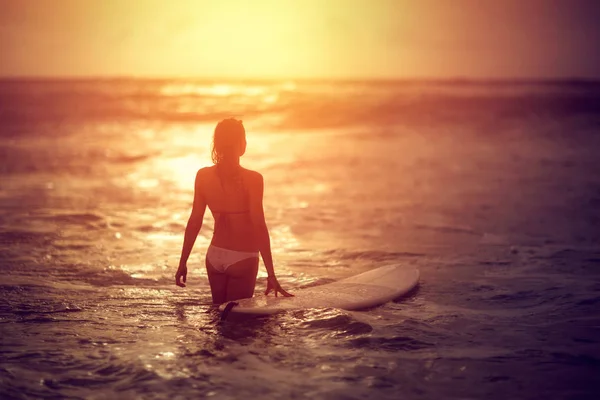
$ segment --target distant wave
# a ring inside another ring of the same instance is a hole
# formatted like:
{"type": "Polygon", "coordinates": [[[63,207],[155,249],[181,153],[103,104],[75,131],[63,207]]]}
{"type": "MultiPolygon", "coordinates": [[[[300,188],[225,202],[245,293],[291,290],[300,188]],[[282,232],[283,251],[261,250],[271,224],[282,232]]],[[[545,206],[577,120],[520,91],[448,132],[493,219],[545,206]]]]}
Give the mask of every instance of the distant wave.
{"type": "Polygon", "coordinates": [[[324,255],[333,256],[341,260],[365,260],[382,262],[399,260],[407,258],[416,258],[425,256],[426,255],[421,253],[401,252],[371,251],[358,251],[336,250],[331,250],[323,253],[324,255]]]}
{"type": "Polygon", "coordinates": [[[394,337],[366,337],[354,339],[349,343],[354,347],[361,348],[376,349],[382,351],[382,350],[389,351],[409,351],[420,350],[435,347],[435,343],[426,342],[415,338],[403,336],[396,336],[394,337]]]}
{"type": "Polygon", "coordinates": [[[31,245],[47,246],[55,239],[56,235],[43,232],[39,232],[23,230],[6,230],[4,231],[0,231],[0,245],[7,246],[16,245],[33,244],[31,245]]]}
{"type": "MultiPolygon", "coordinates": [[[[409,123],[416,124],[428,124],[432,121],[452,121],[459,119],[519,118],[544,115],[553,116],[576,115],[597,116],[600,108],[600,83],[579,81],[565,82],[542,82],[516,81],[512,82],[432,81],[340,81],[299,81],[293,84],[278,82],[220,82],[140,80],[93,80],[18,81],[0,81],[0,101],[3,105],[0,120],[5,127],[0,135],[4,137],[27,134],[23,126],[44,124],[84,123],[94,121],[134,121],[201,122],[214,121],[232,115],[258,120],[268,116],[265,126],[271,129],[304,129],[354,126],[358,125],[375,126],[409,123]]],[[[61,130],[49,129],[50,134],[61,130]]]]}
{"type": "Polygon", "coordinates": [[[156,156],[160,156],[160,153],[148,153],[144,154],[110,154],[106,156],[111,162],[127,164],[134,163],[147,160],[156,156]]]}
{"type": "Polygon", "coordinates": [[[482,235],[471,228],[467,227],[453,226],[444,226],[440,225],[440,226],[420,224],[416,224],[414,228],[426,230],[431,230],[442,233],[458,233],[472,235],[482,235]]]}

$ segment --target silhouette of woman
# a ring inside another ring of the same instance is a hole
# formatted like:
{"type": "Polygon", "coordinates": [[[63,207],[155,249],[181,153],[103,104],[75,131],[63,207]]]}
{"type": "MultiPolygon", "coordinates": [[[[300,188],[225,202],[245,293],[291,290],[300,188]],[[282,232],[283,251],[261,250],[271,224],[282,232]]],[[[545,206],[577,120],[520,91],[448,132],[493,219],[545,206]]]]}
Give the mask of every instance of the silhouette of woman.
{"type": "Polygon", "coordinates": [[[207,205],[211,211],[215,220],[213,236],[206,254],[206,267],[214,304],[252,297],[255,289],[260,252],[268,274],[266,294],[272,291],[277,295],[292,296],[280,286],[275,275],[270,245],[270,238],[263,211],[263,178],[260,173],[240,167],[240,158],[245,152],[246,146],[245,129],[241,121],[230,118],[217,123],[213,136],[212,153],[213,166],[200,169],[196,174],[193,207],[186,228],[179,266],[175,277],[177,286],[185,287],[187,276],[187,262],[197,236],[201,228],[207,205]]]}

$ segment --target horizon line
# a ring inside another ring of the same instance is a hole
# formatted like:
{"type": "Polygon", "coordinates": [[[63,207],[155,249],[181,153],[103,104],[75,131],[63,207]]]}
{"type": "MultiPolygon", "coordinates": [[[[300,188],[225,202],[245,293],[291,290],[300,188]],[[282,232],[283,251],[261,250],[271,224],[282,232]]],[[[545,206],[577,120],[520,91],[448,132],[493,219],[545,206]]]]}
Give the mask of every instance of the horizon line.
{"type": "Polygon", "coordinates": [[[359,76],[337,77],[318,76],[312,77],[301,76],[295,77],[267,77],[249,76],[245,77],[221,76],[147,75],[124,75],[0,75],[0,81],[46,81],[50,80],[71,81],[96,81],[100,80],[111,81],[127,80],[166,81],[182,81],[186,80],[199,81],[231,81],[236,82],[251,81],[287,82],[291,81],[306,82],[357,82],[390,83],[396,82],[417,83],[461,83],[465,84],[474,83],[511,83],[515,84],[524,83],[552,83],[591,84],[600,83],[600,77],[571,76],[541,77],[471,77],[459,76],[437,77],[384,77],[363,77],[359,76]]]}

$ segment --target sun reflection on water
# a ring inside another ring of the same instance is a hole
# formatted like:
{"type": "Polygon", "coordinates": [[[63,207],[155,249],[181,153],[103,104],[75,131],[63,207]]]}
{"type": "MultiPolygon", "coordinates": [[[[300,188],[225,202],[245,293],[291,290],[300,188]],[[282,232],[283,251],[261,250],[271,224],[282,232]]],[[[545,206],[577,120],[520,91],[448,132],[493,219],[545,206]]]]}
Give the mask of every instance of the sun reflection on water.
{"type": "Polygon", "coordinates": [[[299,241],[293,233],[291,227],[288,225],[279,225],[281,226],[276,226],[270,229],[271,240],[274,247],[277,247],[286,250],[290,250],[299,247],[299,241]]]}
{"type": "MultiPolygon", "coordinates": [[[[166,85],[161,90],[161,94],[175,97],[185,95],[190,95],[212,97],[227,97],[231,96],[250,97],[254,97],[263,96],[269,93],[276,93],[279,88],[277,86],[269,85],[228,84],[222,83],[206,84],[184,83],[175,83],[166,85]]],[[[293,90],[293,86],[285,85],[281,89],[288,90],[293,90]]]]}

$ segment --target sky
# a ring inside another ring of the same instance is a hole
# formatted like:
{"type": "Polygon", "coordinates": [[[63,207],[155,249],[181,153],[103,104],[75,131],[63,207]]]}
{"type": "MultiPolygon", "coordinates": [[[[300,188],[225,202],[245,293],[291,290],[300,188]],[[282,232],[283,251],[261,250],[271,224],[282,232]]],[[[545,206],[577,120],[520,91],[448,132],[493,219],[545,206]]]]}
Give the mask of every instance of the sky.
{"type": "Polygon", "coordinates": [[[600,1],[592,0],[213,0],[0,0],[0,76],[109,76],[274,78],[429,78],[505,79],[522,78],[600,78],[600,1]]]}

